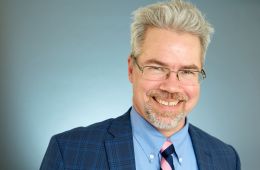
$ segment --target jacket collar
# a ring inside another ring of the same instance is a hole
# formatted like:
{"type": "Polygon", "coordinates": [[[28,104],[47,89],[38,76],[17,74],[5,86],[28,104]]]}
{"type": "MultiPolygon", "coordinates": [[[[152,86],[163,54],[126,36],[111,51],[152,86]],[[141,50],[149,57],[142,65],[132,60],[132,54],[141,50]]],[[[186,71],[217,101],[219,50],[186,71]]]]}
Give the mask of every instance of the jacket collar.
{"type": "Polygon", "coordinates": [[[204,139],[200,134],[200,130],[191,124],[190,124],[189,128],[189,132],[193,146],[196,157],[197,162],[198,166],[198,169],[203,170],[211,169],[212,170],[214,169],[213,165],[214,165],[212,161],[212,156],[210,150],[210,146],[208,146],[202,145],[205,143],[204,139]]]}
{"type": "Polygon", "coordinates": [[[134,149],[133,140],[132,129],[130,119],[130,113],[131,107],[125,114],[117,118],[112,120],[109,129],[108,127],[108,131],[110,135],[108,135],[105,141],[105,147],[107,155],[109,166],[111,170],[123,170],[127,169],[131,170],[135,170],[135,162],[134,149]]]}

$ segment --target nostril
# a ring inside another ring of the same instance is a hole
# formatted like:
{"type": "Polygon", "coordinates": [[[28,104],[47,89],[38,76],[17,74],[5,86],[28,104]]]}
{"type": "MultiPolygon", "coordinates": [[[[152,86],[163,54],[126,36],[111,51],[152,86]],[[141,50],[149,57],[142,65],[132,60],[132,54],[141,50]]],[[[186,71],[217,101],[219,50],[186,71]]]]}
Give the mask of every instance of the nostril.
{"type": "Polygon", "coordinates": [[[159,89],[167,92],[170,93],[180,92],[184,90],[183,89],[180,83],[177,79],[176,77],[174,78],[172,78],[165,80],[159,85],[159,89]]]}

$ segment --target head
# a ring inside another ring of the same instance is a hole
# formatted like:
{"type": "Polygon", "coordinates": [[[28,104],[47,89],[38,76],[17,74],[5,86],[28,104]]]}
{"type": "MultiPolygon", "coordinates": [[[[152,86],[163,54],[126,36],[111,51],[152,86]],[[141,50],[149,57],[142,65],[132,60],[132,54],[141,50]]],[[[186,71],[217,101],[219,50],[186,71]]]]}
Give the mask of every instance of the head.
{"type": "Polygon", "coordinates": [[[131,31],[131,39],[132,51],[128,61],[128,71],[129,79],[133,86],[133,104],[139,114],[165,135],[170,135],[181,128],[184,124],[186,116],[195,106],[199,99],[200,87],[200,83],[184,83],[179,79],[182,77],[180,71],[201,71],[203,67],[205,51],[210,40],[210,34],[213,30],[208,22],[204,18],[197,8],[195,8],[192,4],[177,0],[179,1],[173,1],[158,3],[139,9],[134,12],[134,18],[131,31]],[[167,78],[158,80],[147,78],[143,71],[146,66],[165,68],[168,70],[167,78]]]}

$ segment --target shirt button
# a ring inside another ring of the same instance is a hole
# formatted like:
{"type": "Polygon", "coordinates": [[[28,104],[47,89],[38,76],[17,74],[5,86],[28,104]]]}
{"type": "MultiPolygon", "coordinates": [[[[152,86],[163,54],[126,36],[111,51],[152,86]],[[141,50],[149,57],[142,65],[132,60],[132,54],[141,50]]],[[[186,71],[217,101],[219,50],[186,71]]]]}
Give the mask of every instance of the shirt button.
{"type": "Polygon", "coordinates": [[[154,154],[151,153],[149,156],[149,160],[151,161],[155,158],[154,154]]]}
{"type": "Polygon", "coordinates": [[[182,158],[179,158],[179,159],[180,164],[183,160],[182,158]]]}

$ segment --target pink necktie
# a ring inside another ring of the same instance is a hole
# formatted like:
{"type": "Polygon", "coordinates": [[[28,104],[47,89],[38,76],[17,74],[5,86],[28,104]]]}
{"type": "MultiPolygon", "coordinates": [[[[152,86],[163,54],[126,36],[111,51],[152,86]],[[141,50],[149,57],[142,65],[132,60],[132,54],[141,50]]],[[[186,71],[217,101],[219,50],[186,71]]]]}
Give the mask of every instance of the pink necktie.
{"type": "Polygon", "coordinates": [[[169,141],[167,140],[163,145],[160,151],[162,157],[161,158],[161,168],[159,169],[164,170],[174,170],[173,160],[172,155],[175,151],[173,144],[169,141]]]}

